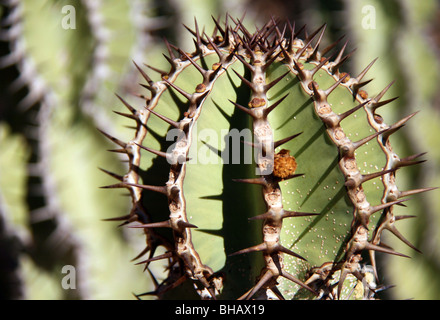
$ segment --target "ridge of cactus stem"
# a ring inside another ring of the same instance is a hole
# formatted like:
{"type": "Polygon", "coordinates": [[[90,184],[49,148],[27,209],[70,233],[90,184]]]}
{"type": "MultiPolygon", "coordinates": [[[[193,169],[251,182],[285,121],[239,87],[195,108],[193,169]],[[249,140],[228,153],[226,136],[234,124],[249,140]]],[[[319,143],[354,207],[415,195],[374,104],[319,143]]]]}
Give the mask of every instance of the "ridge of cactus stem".
{"type": "MultiPolygon", "coordinates": [[[[149,85],[144,85],[151,93],[144,109],[137,110],[120,98],[132,114],[125,115],[137,122],[135,138],[125,143],[107,135],[114,142],[129,156],[129,170],[125,176],[112,175],[122,182],[108,187],[124,187],[129,189],[132,196],[133,208],[128,216],[117,218],[127,223],[140,222],[136,227],[143,228],[147,236],[147,248],[138,257],[150,250],[150,258],[140,263],[147,263],[159,259],[170,259],[170,269],[178,264],[186,270],[186,274],[172,278],[165,287],[158,285],[155,291],[147,294],[159,295],[179,285],[187,278],[197,281],[203,285],[198,291],[202,298],[214,299],[222,287],[222,277],[213,273],[211,268],[203,264],[192,242],[191,229],[197,227],[188,221],[183,185],[193,129],[202,111],[203,104],[209,95],[216,79],[238,59],[250,73],[250,80],[233,70],[241,80],[251,91],[250,101],[247,107],[231,101],[235,107],[247,113],[252,119],[252,126],[256,140],[251,146],[264,150],[265,156],[260,152],[256,161],[261,177],[253,179],[237,178],[236,182],[261,185],[267,211],[249,220],[262,219],[263,243],[237,251],[233,255],[262,250],[265,265],[255,286],[242,295],[239,299],[250,299],[261,289],[270,289],[278,298],[284,299],[277,287],[277,279],[281,276],[310,291],[321,298],[340,298],[345,278],[351,274],[361,281],[365,280],[366,273],[360,264],[362,252],[366,251],[370,253],[376,279],[375,251],[407,257],[380,243],[380,236],[383,230],[389,230],[411,247],[415,249],[396,229],[394,222],[406,218],[393,216],[393,206],[401,204],[406,196],[434,189],[431,188],[399,192],[395,183],[396,171],[401,167],[422,163],[414,160],[421,155],[416,155],[401,159],[393,152],[388,138],[403,126],[414,114],[407,116],[393,125],[387,125],[375,111],[395,99],[380,101],[389,86],[371,100],[365,91],[360,89],[371,81],[363,81],[364,76],[373,64],[375,59],[354,79],[338,70],[352,53],[344,55],[346,43],[334,59],[324,58],[318,49],[325,30],[324,24],[303,41],[298,39],[293,26],[288,24],[291,37],[284,37],[286,28],[281,32],[279,25],[274,19],[252,34],[244,27],[240,20],[234,21],[235,27],[228,26],[228,15],[224,27],[215,19],[216,28],[212,37],[201,35],[196,21],[194,31],[186,27],[194,36],[195,52],[190,55],[166,42],[170,55],[166,57],[172,68],[167,72],[148,66],[161,74],[162,79],[155,82],[140,68],[136,66],[149,85]],[[312,268],[308,278],[303,282],[287,272],[284,266],[284,253],[299,259],[304,258],[281,245],[280,236],[283,218],[316,214],[287,211],[283,209],[280,181],[304,175],[295,173],[296,167],[295,159],[285,149],[275,154],[275,148],[296,137],[299,133],[276,142],[267,116],[283,101],[286,96],[269,106],[267,92],[289,73],[296,75],[304,91],[313,99],[314,111],[325,126],[328,136],[339,152],[338,166],[344,177],[348,197],[353,207],[353,217],[350,234],[346,239],[344,251],[338,260],[327,262],[318,267],[312,268]],[[170,164],[169,178],[164,187],[139,184],[140,149],[168,159],[170,164]],[[150,115],[157,117],[181,131],[172,152],[168,153],[142,146],[148,131],[147,126],[150,115]],[[357,164],[356,150],[374,139],[377,141],[386,157],[386,164],[383,169],[373,173],[362,175],[357,164]],[[170,215],[167,221],[153,222],[141,204],[141,193],[143,189],[155,191],[167,196],[170,215]],[[185,98],[189,107],[181,120],[175,121],[154,111],[161,96],[168,89],[173,90],[185,98]],[[376,132],[357,141],[350,140],[340,125],[343,120],[358,110],[363,110],[367,116],[368,124],[376,132]],[[335,113],[327,98],[338,87],[345,87],[359,104],[353,108],[341,114],[335,113]],[[184,69],[191,65],[202,75],[203,80],[192,93],[185,91],[173,83],[184,69]],[[364,183],[379,176],[382,181],[385,190],[380,204],[371,205],[363,188],[364,183]],[[290,71],[266,84],[266,71],[275,61],[284,63],[290,71]],[[336,81],[326,89],[319,88],[313,78],[321,69],[336,81]],[[156,227],[172,228],[175,243],[167,243],[153,235],[156,227]],[[196,62],[202,57],[211,54],[217,55],[220,60],[209,69],[205,69],[196,62]],[[373,236],[370,240],[370,220],[374,212],[381,212],[380,221],[373,231],[373,236]],[[165,254],[154,257],[154,248],[164,244],[168,249],[165,254]],[[336,272],[340,272],[339,281],[336,287],[331,281],[336,272]],[[300,60],[316,66],[310,70],[304,69],[300,60]],[[176,58],[172,50],[179,52],[180,56],[176,58]]],[[[378,288],[365,281],[364,296],[370,297],[378,288]]],[[[336,45],[332,44],[322,51],[326,53],[336,45]]]]}

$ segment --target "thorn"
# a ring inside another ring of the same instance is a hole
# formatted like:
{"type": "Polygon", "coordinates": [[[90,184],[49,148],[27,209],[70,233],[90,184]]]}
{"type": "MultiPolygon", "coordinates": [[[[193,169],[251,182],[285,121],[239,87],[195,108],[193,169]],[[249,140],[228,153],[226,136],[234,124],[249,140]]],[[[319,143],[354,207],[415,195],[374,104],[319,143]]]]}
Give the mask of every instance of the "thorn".
{"type": "Polygon", "coordinates": [[[322,30],[316,43],[313,51],[310,57],[309,56],[309,60],[316,60],[317,58],[317,54],[319,46],[321,42],[327,26],[327,24],[324,24],[322,27],[317,30],[318,32],[321,28],[322,30]]]}
{"type": "Polygon", "coordinates": [[[173,60],[177,59],[176,58],[172,50],[173,49],[172,47],[166,38],[167,37],[163,37],[163,40],[166,46],[169,53],[171,59],[173,60]]]}
{"type": "Polygon", "coordinates": [[[327,97],[335,88],[339,86],[339,84],[343,82],[348,75],[349,74],[344,74],[339,80],[327,89],[324,92],[327,97]]]}
{"type": "Polygon", "coordinates": [[[99,167],[98,169],[99,169],[105,173],[120,181],[123,181],[123,176],[119,175],[104,169],[99,167]]]}
{"type": "Polygon", "coordinates": [[[380,135],[381,134],[385,133],[388,129],[384,129],[386,130],[379,131],[358,141],[352,143],[355,150],[357,149],[374,138],[380,135]]]}
{"type": "Polygon", "coordinates": [[[266,180],[262,177],[258,178],[244,179],[232,179],[232,181],[237,182],[251,184],[256,184],[266,186],[266,180]]]}
{"type": "MultiPolygon", "coordinates": [[[[419,253],[423,253],[422,252],[406,239],[398,230],[395,225],[389,225],[385,227],[385,228],[391,232],[400,240],[411,248],[419,253]]],[[[405,216],[405,218],[408,218],[410,216],[405,216]]]]}
{"type": "Polygon", "coordinates": [[[280,252],[282,252],[284,253],[300,259],[306,261],[308,260],[306,259],[300,255],[286,248],[281,245],[277,245],[276,249],[280,252]]]}
{"type": "Polygon", "coordinates": [[[255,70],[254,66],[249,63],[239,54],[235,54],[235,55],[238,59],[239,60],[251,71],[254,71],[255,70]]]}
{"type": "Polygon", "coordinates": [[[317,296],[319,294],[316,292],[311,288],[305,284],[301,281],[295,278],[295,277],[283,270],[280,270],[280,275],[289,280],[297,284],[311,292],[315,295],[317,296]]]}
{"type": "Polygon", "coordinates": [[[261,251],[267,250],[267,244],[263,242],[261,244],[244,249],[238,251],[228,255],[229,256],[233,256],[246,253],[261,251]]]}
{"type": "Polygon", "coordinates": [[[136,263],[134,264],[137,265],[143,264],[145,263],[146,265],[144,269],[144,271],[146,270],[150,262],[165,259],[167,259],[173,256],[172,252],[166,252],[165,254],[159,255],[155,257],[150,258],[146,260],[136,263]]]}
{"type": "Polygon", "coordinates": [[[101,221],[126,221],[133,220],[129,222],[131,222],[136,220],[136,217],[134,215],[128,214],[129,215],[122,216],[111,218],[101,219],[101,221]]]}
{"type": "Polygon", "coordinates": [[[124,184],[126,183],[118,183],[116,184],[104,186],[102,186],[99,188],[105,189],[120,188],[126,188],[128,187],[124,184]]]}
{"type": "Polygon", "coordinates": [[[167,187],[165,186],[160,186],[144,185],[133,183],[125,182],[123,183],[125,187],[130,186],[136,187],[144,189],[161,193],[167,195],[167,187]]]}
{"type": "MultiPolygon", "coordinates": [[[[374,102],[375,100],[370,104],[370,108],[374,111],[380,107],[381,107],[385,105],[390,103],[398,98],[399,97],[395,97],[381,102],[374,102]]],[[[371,100],[370,101],[371,103],[371,100]]]]}
{"type": "Polygon", "coordinates": [[[250,81],[246,79],[242,76],[236,71],[233,68],[232,70],[242,81],[243,82],[249,87],[252,89],[254,88],[254,86],[250,81]]]}
{"type": "Polygon", "coordinates": [[[236,107],[248,114],[254,118],[255,116],[255,115],[252,109],[245,107],[233,101],[228,99],[228,101],[229,101],[236,107]]]}
{"type": "Polygon", "coordinates": [[[365,249],[368,250],[372,250],[385,253],[399,256],[403,257],[410,258],[409,256],[399,253],[391,249],[386,248],[381,246],[374,245],[370,243],[367,242],[365,245],[365,249]]]}
{"type": "Polygon", "coordinates": [[[285,77],[287,75],[290,73],[290,70],[288,71],[271,82],[271,83],[264,85],[264,91],[267,92],[269,90],[285,77]]]}
{"type": "Polygon", "coordinates": [[[121,116],[137,121],[139,120],[138,117],[132,114],[125,113],[117,111],[112,111],[115,113],[121,116]]]}
{"type": "Polygon", "coordinates": [[[356,81],[357,83],[362,80],[362,79],[368,71],[378,59],[378,57],[376,58],[371,62],[370,63],[356,78],[356,81]]]}
{"type": "Polygon", "coordinates": [[[289,94],[288,92],[287,94],[274,103],[269,107],[264,110],[265,116],[266,116],[278,106],[289,94]]]}
{"type": "Polygon", "coordinates": [[[112,141],[120,146],[125,149],[127,145],[126,143],[110,135],[99,129],[96,129],[99,131],[105,136],[112,141]]]}
{"type": "MultiPolygon", "coordinates": [[[[257,283],[244,298],[244,299],[249,300],[262,286],[270,280],[272,279],[273,275],[271,271],[269,270],[267,270],[257,283]]],[[[238,298],[241,299],[242,297],[238,298]]]]}
{"type": "Polygon", "coordinates": [[[331,58],[331,57],[332,56],[328,57],[321,61],[318,65],[314,67],[311,71],[312,76],[316,74],[315,73],[321,69],[323,65],[324,66],[331,58]]]}
{"type": "Polygon", "coordinates": [[[284,212],[282,216],[283,218],[294,217],[311,216],[316,216],[321,214],[319,213],[308,213],[304,212],[290,211],[284,210],[284,212]]]}
{"type": "Polygon", "coordinates": [[[150,77],[137,65],[135,61],[133,61],[134,64],[143,77],[148,83],[151,87],[154,83],[150,77]]]}
{"type": "Polygon", "coordinates": [[[362,175],[361,182],[361,184],[372,179],[376,178],[380,176],[382,176],[389,173],[394,172],[397,170],[395,169],[387,169],[389,170],[385,170],[378,172],[374,173],[365,175],[362,175]]]}
{"type": "Polygon", "coordinates": [[[421,193],[429,191],[436,189],[438,189],[438,187],[432,187],[430,188],[426,188],[416,189],[405,191],[399,191],[399,198],[421,193]]]}
{"type": "Polygon", "coordinates": [[[374,101],[379,102],[380,100],[385,94],[388,90],[394,83],[395,82],[394,80],[384,88],[377,96],[373,98],[374,101]]]}
{"type": "Polygon", "coordinates": [[[410,199],[401,199],[403,200],[398,200],[385,203],[375,206],[371,206],[369,209],[369,215],[370,215],[376,212],[392,206],[393,205],[401,203],[410,199]]]}
{"type": "Polygon", "coordinates": [[[115,94],[119,100],[123,103],[130,112],[134,115],[137,113],[137,110],[128,103],[121,97],[117,94],[115,92],[115,94]]]}
{"type": "Polygon", "coordinates": [[[167,158],[167,153],[162,151],[159,151],[146,147],[135,142],[136,145],[145,150],[162,157],[167,158]]]}
{"type": "Polygon", "coordinates": [[[178,87],[173,83],[171,82],[167,79],[163,79],[164,81],[178,92],[182,95],[188,100],[191,101],[192,97],[192,94],[190,94],[178,87]]]}
{"type": "Polygon", "coordinates": [[[298,76],[301,81],[303,81],[307,78],[306,74],[297,63],[295,60],[296,59],[291,60],[293,61],[295,69],[298,73],[298,76]]]}
{"type": "Polygon", "coordinates": [[[339,114],[339,122],[340,122],[353,113],[360,109],[360,108],[365,106],[369,101],[366,101],[347,111],[341,114],[339,114]]]}
{"type": "Polygon", "coordinates": [[[324,56],[336,46],[345,36],[344,34],[343,36],[342,36],[337,40],[325,48],[321,51],[321,56],[324,56]]]}
{"type": "Polygon", "coordinates": [[[171,228],[171,224],[170,220],[166,220],[166,221],[150,223],[138,225],[132,226],[129,227],[131,228],[161,228],[165,227],[167,228],[171,228]]]}
{"type": "Polygon", "coordinates": [[[303,133],[304,132],[299,132],[301,133],[298,133],[289,137],[287,137],[285,138],[274,142],[274,149],[275,149],[281,145],[288,142],[289,141],[297,137],[303,133]]]}
{"type": "Polygon", "coordinates": [[[145,110],[147,110],[153,114],[166,122],[174,127],[178,129],[180,128],[180,123],[170,119],[156,112],[152,109],[149,109],[149,108],[145,110]]]}
{"type": "MultiPolygon", "coordinates": [[[[182,50],[179,50],[179,52],[187,58],[190,62],[202,75],[202,76],[206,76],[205,75],[207,71],[204,69],[191,58],[187,53],[182,50]]],[[[188,100],[190,100],[189,98],[188,100]]]]}

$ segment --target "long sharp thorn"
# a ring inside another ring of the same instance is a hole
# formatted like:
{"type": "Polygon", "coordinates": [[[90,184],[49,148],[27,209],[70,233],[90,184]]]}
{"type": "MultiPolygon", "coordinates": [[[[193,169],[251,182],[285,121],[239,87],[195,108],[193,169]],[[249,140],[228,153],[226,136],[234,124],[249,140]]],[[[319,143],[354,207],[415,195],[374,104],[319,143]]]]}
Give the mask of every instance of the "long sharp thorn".
{"type": "Polygon", "coordinates": [[[238,251],[228,255],[229,256],[233,256],[246,253],[254,252],[259,251],[263,251],[267,249],[267,244],[263,242],[261,244],[244,249],[238,251]]]}
{"type": "Polygon", "coordinates": [[[339,114],[339,121],[341,121],[367,104],[370,101],[366,101],[349,110],[341,114],[339,114]]]}
{"type": "Polygon", "coordinates": [[[248,300],[266,283],[271,280],[271,279],[273,276],[272,272],[268,270],[267,270],[265,274],[261,277],[257,283],[246,296],[245,299],[248,300]]]}
{"type": "Polygon", "coordinates": [[[132,219],[132,215],[128,214],[128,215],[118,217],[102,219],[102,221],[125,221],[130,220],[131,217],[132,219]]]}
{"type": "Polygon", "coordinates": [[[357,82],[361,81],[362,79],[368,71],[373,65],[377,60],[379,58],[375,58],[356,78],[357,82]]]}
{"type": "Polygon", "coordinates": [[[264,87],[264,89],[266,92],[274,86],[280,81],[287,75],[291,72],[289,71],[287,71],[287,72],[277,78],[268,84],[267,83],[264,87]]]}
{"type": "Polygon", "coordinates": [[[170,228],[171,226],[170,220],[166,220],[166,221],[157,222],[144,224],[132,226],[129,228],[136,228],[134,229],[141,228],[170,228]]]}
{"type": "Polygon", "coordinates": [[[390,249],[380,246],[369,243],[368,242],[365,246],[365,249],[368,250],[372,250],[385,253],[399,256],[403,257],[410,258],[409,256],[405,255],[390,249]]]}
{"type": "Polygon", "coordinates": [[[373,100],[377,102],[381,101],[380,100],[385,94],[394,83],[396,81],[394,80],[389,84],[375,97],[374,98],[373,100]]]}
{"type": "Polygon", "coordinates": [[[117,97],[126,107],[131,113],[136,114],[137,110],[128,103],[121,97],[117,94],[115,92],[115,94],[117,97]]]}
{"type": "Polygon", "coordinates": [[[275,149],[281,145],[288,142],[289,141],[297,137],[303,133],[304,132],[300,132],[300,133],[295,134],[289,137],[287,137],[285,138],[274,142],[274,149],[275,149]]]}
{"type": "Polygon", "coordinates": [[[314,290],[305,284],[301,281],[295,278],[295,277],[283,270],[280,270],[280,275],[289,280],[297,284],[313,293],[315,295],[319,295],[314,290]]]}
{"type": "Polygon", "coordinates": [[[246,79],[236,71],[233,69],[232,69],[235,74],[249,87],[252,89],[255,86],[250,81],[246,79]]]}
{"type": "Polygon", "coordinates": [[[320,33],[319,37],[316,43],[313,51],[310,57],[312,61],[313,60],[317,58],[317,54],[319,46],[321,42],[327,26],[325,23],[322,27],[317,30],[318,32],[321,28],[322,29],[320,33]]]}
{"type": "Polygon", "coordinates": [[[283,252],[284,253],[300,259],[306,261],[308,260],[306,259],[300,255],[280,245],[277,248],[279,252],[283,252]]]}
{"type": "Polygon", "coordinates": [[[264,219],[268,218],[272,216],[270,213],[266,212],[266,213],[252,217],[248,218],[248,220],[255,220],[264,219]]]}
{"type": "Polygon", "coordinates": [[[144,146],[137,143],[135,143],[136,145],[145,150],[162,157],[167,158],[167,153],[162,151],[158,151],[144,146]]]}
{"type": "Polygon", "coordinates": [[[438,187],[432,187],[430,188],[424,188],[411,190],[405,191],[400,191],[399,194],[399,198],[400,198],[412,195],[429,191],[436,189],[438,189],[438,187]]]}
{"type": "Polygon", "coordinates": [[[216,19],[211,15],[212,20],[213,20],[218,31],[219,31],[223,38],[225,35],[225,31],[220,25],[220,24],[217,19],[216,19]]]}
{"type": "Polygon", "coordinates": [[[310,213],[302,212],[290,211],[284,210],[283,218],[294,217],[312,216],[316,216],[321,214],[319,213],[310,213]]]}
{"type": "Polygon", "coordinates": [[[324,66],[331,58],[331,57],[332,56],[328,57],[323,60],[316,66],[311,70],[312,76],[324,66]]]}
{"type": "Polygon", "coordinates": [[[133,62],[135,66],[141,74],[146,81],[147,81],[150,86],[152,86],[154,82],[152,80],[136,63],[136,62],[133,61],[133,62]]]}
{"type": "Polygon", "coordinates": [[[117,174],[109,171],[102,168],[99,168],[100,170],[116,179],[120,181],[123,181],[123,176],[117,174]]]}
{"type": "Polygon", "coordinates": [[[370,207],[369,213],[370,215],[375,212],[382,210],[396,204],[398,204],[402,202],[409,200],[407,199],[400,199],[402,200],[398,200],[389,202],[374,206],[370,207]]]}
{"type": "Polygon", "coordinates": [[[325,48],[321,51],[321,55],[324,56],[336,46],[345,36],[344,35],[342,36],[337,40],[325,48]]]}
{"type": "Polygon", "coordinates": [[[247,62],[240,54],[236,54],[236,57],[251,71],[255,70],[254,69],[254,66],[247,62]]]}
{"type": "Polygon", "coordinates": [[[99,188],[106,189],[121,188],[126,188],[128,187],[124,184],[126,183],[118,183],[116,184],[104,186],[102,186],[99,188]]]}
{"type": "Polygon", "coordinates": [[[156,112],[152,109],[146,109],[153,114],[166,122],[171,125],[178,129],[180,128],[179,123],[164,116],[156,112]]]}
{"type": "Polygon", "coordinates": [[[125,113],[117,111],[112,111],[115,113],[121,116],[137,121],[139,120],[138,117],[132,114],[125,113]]]}
{"type": "Polygon", "coordinates": [[[253,110],[249,108],[242,106],[239,104],[238,104],[231,100],[229,100],[234,106],[248,114],[253,117],[255,117],[253,110]]]}
{"type": "Polygon", "coordinates": [[[180,50],[180,53],[185,56],[196,69],[204,76],[206,72],[206,70],[204,69],[196,62],[185,52],[182,50],[180,50]]]}
{"type": "Polygon", "coordinates": [[[150,262],[159,260],[166,259],[172,257],[172,252],[168,252],[161,255],[156,256],[146,260],[136,263],[134,264],[137,265],[138,265],[146,263],[148,265],[150,262]]]}
{"type": "Polygon", "coordinates": [[[167,193],[167,187],[165,186],[158,186],[146,185],[138,184],[134,183],[124,182],[125,187],[130,186],[141,188],[144,189],[161,193],[166,195],[167,193]]]}
{"type": "MultiPolygon", "coordinates": [[[[133,261],[131,262],[135,261],[146,254],[149,250],[150,252],[150,247],[148,246],[142,250],[139,254],[129,261],[133,261]]],[[[152,275],[151,273],[150,275],[152,275]]]]}
{"type": "Polygon", "coordinates": [[[381,134],[385,133],[388,129],[386,129],[375,133],[360,140],[356,142],[353,142],[353,145],[354,149],[357,149],[374,138],[380,135],[381,134]]]}
{"type": "Polygon", "coordinates": [[[270,106],[264,110],[266,116],[278,106],[289,94],[288,92],[287,94],[274,103],[270,106]]]}
{"type": "Polygon", "coordinates": [[[371,103],[371,109],[374,111],[380,107],[381,107],[385,105],[390,103],[398,98],[399,97],[395,97],[381,102],[375,102],[371,103]]]}
{"type": "Polygon", "coordinates": [[[232,181],[237,182],[253,184],[257,184],[265,186],[266,184],[266,180],[263,178],[256,178],[252,179],[232,179],[232,181]]]}
{"type": "Polygon", "coordinates": [[[178,87],[173,83],[168,80],[169,79],[164,79],[164,81],[178,92],[182,95],[188,100],[190,101],[192,98],[192,94],[190,94],[178,87]]]}
{"type": "Polygon", "coordinates": [[[387,229],[391,232],[399,239],[404,243],[414,250],[420,253],[423,253],[417,248],[402,235],[394,225],[391,226],[387,227],[387,229]]]}
{"type": "Polygon", "coordinates": [[[123,148],[126,148],[127,144],[124,142],[110,135],[99,129],[96,129],[99,131],[105,136],[113,142],[117,144],[123,148]]]}
{"type": "Polygon", "coordinates": [[[384,175],[393,172],[397,170],[395,169],[387,169],[389,170],[385,170],[378,172],[373,173],[369,174],[363,175],[362,174],[361,183],[363,183],[370,180],[384,175]]]}
{"type": "MultiPolygon", "coordinates": [[[[297,63],[295,60],[296,59],[292,59],[293,63],[294,63],[295,69],[298,73],[298,77],[299,75],[300,80],[305,80],[306,78],[306,74],[297,63]]],[[[313,82],[312,83],[313,85],[313,82]]]]}
{"type": "Polygon", "coordinates": [[[327,89],[325,91],[325,95],[328,96],[335,88],[339,86],[339,84],[343,82],[348,75],[349,74],[344,74],[338,81],[327,89]]]}

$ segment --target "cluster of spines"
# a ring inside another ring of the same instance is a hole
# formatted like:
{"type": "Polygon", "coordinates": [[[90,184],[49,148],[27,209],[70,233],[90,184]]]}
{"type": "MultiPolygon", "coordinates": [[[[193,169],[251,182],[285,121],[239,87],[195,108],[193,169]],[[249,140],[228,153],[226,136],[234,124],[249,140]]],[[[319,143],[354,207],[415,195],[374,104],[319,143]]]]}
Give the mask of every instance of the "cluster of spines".
{"type": "Polygon", "coordinates": [[[262,177],[254,179],[235,179],[239,182],[263,185],[263,196],[269,211],[250,219],[263,219],[263,243],[234,253],[238,254],[262,250],[266,265],[256,285],[240,298],[250,299],[259,289],[271,289],[279,298],[283,298],[276,286],[278,277],[282,276],[317,294],[319,289],[321,297],[340,298],[344,280],[349,273],[361,280],[365,279],[360,264],[362,251],[367,250],[371,252],[373,264],[375,251],[401,255],[384,245],[380,245],[380,233],[387,228],[409,245],[414,248],[395,228],[394,222],[406,217],[394,217],[392,211],[393,205],[402,203],[405,196],[430,190],[431,188],[400,192],[394,182],[395,171],[400,167],[420,163],[414,160],[421,155],[400,159],[391,149],[388,138],[414,115],[409,116],[391,126],[385,124],[375,110],[395,99],[380,101],[389,86],[371,100],[362,88],[371,80],[361,81],[374,62],[370,63],[355,79],[338,70],[351,54],[344,55],[345,44],[333,61],[322,56],[335,47],[338,41],[319,52],[319,46],[325,30],[325,25],[306,38],[304,42],[298,39],[293,26],[289,24],[290,38],[284,37],[286,26],[281,32],[277,22],[273,20],[252,35],[239,20],[235,22],[235,28],[230,27],[227,20],[224,27],[215,19],[216,28],[212,37],[200,34],[197,24],[194,31],[187,28],[195,37],[195,53],[189,54],[166,42],[168,48],[171,70],[167,72],[148,66],[161,74],[162,80],[155,82],[140,68],[136,66],[148,84],[143,86],[152,92],[145,109],[137,110],[120,98],[131,114],[121,114],[137,122],[136,136],[127,144],[105,134],[123,148],[117,151],[125,153],[129,156],[129,172],[124,176],[111,175],[116,177],[122,182],[108,187],[127,187],[132,194],[133,208],[129,215],[118,218],[126,223],[137,221],[141,223],[135,227],[144,228],[147,235],[147,248],[142,253],[150,252],[150,257],[144,263],[160,259],[171,259],[170,265],[182,263],[187,273],[175,278],[175,282],[165,287],[159,284],[153,294],[159,295],[180,283],[187,277],[201,282],[209,298],[214,298],[221,282],[202,261],[192,245],[190,229],[196,227],[187,221],[183,185],[192,127],[197,120],[203,104],[216,78],[237,58],[251,71],[251,81],[236,73],[251,90],[252,94],[248,108],[231,101],[238,108],[253,117],[253,127],[258,146],[264,149],[266,156],[257,161],[262,177]],[[297,134],[274,143],[267,115],[279,105],[285,97],[269,106],[266,92],[284,77],[287,73],[270,83],[265,84],[265,69],[276,60],[282,60],[298,78],[305,92],[313,97],[315,111],[326,127],[329,137],[338,148],[340,155],[339,166],[346,180],[345,185],[354,208],[352,227],[343,259],[326,263],[315,269],[306,282],[302,282],[286,272],[283,266],[283,253],[302,259],[302,257],[281,245],[279,237],[283,218],[313,214],[283,210],[281,190],[278,183],[283,180],[300,176],[293,171],[282,176],[273,171],[278,154],[274,153],[275,148],[294,138],[297,134]],[[148,131],[146,124],[151,113],[184,133],[172,154],[156,151],[142,145],[148,131]],[[140,149],[171,159],[169,179],[165,186],[154,186],[139,184],[140,149]],[[373,139],[377,139],[387,157],[387,166],[382,171],[365,175],[361,174],[356,163],[355,150],[373,139]],[[189,101],[189,108],[180,121],[174,121],[153,111],[161,95],[170,86],[189,101]],[[340,121],[360,109],[366,110],[370,124],[377,132],[356,142],[349,140],[340,125],[340,121]],[[159,192],[167,196],[170,210],[169,221],[153,222],[141,205],[141,189],[159,192]],[[326,98],[340,85],[347,87],[359,103],[356,107],[341,114],[334,113],[326,98]],[[203,81],[196,88],[194,93],[185,92],[173,83],[181,71],[191,63],[203,75],[203,81]],[[381,204],[370,206],[362,189],[362,183],[381,176],[386,189],[381,204]],[[321,90],[313,80],[314,74],[322,68],[337,80],[329,89],[321,90]],[[219,60],[211,70],[205,70],[196,63],[195,59],[209,53],[218,54],[219,60]],[[175,240],[174,245],[154,234],[154,227],[172,227],[175,240]],[[368,225],[371,214],[382,210],[381,220],[370,241],[368,225]],[[336,292],[330,282],[336,270],[341,272],[336,292]],[[155,250],[161,244],[169,250],[164,254],[154,258],[155,250]],[[303,70],[300,59],[316,65],[312,70],[303,70]],[[321,287],[311,286],[315,281],[320,279],[321,287]],[[267,162],[267,153],[272,160],[267,162]],[[181,55],[177,59],[174,51],[181,55]]]}

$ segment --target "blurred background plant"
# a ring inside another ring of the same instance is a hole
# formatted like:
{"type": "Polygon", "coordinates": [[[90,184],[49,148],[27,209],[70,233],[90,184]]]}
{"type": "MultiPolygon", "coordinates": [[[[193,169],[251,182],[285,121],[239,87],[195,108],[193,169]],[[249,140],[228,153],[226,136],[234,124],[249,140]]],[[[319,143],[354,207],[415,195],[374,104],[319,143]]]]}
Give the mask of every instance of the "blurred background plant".
{"type": "MultiPolygon", "coordinates": [[[[134,0],[130,1],[112,0],[3,0],[1,6],[0,61],[0,299],[133,299],[133,294],[153,290],[154,282],[148,273],[131,261],[144,247],[144,234],[102,222],[106,218],[123,215],[130,209],[127,197],[112,197],[99,187],[114,182],[99,170],[99,166],[118,173],[124,165],[117,154],[105,151],[114,147],[95,129],[99,128],[123,139],[131,134],[126,122],[111,111],[123,111],[115,92],[141,107],[139,76],[132,62],[143,63],[159,68],[166,67],[164,36],[170,43],[191,51],[193,39],[182,24],[192,28],[195,18],[208,34],[214,25],[211,15],[222,20],[227,12],[234,17],[242,17],[246,13],[245,23],[250,29],[267,21],[272,16],[291,20],[312,30],[327,22],[323,48],[345,34],[348,52],[356,48],[345,70],[356,75],[375,58],[379,58],[368,74],[374,81],[365,88],[374,95],[394,80],[387,97],[400,97],[381,112],[390,124],[415,111],[421,111],[393,138],[393,145],[401,155],[427,152],[425,164],[399,174],[399,184],[406,190],[439,185],[440,151],[438,147],[440,132],[439,54],[440,42],[440,8],[437,0],[359,0],[311,1],[255,0],[134,0]],[[62,269],[70,265],[75,269],[62,269]]],[[[410,255],[413,259],[379,256],[379,272],[382,282],[397,286],[386,291],[384,297],[394,299],[440,299],[440,198],[436,190],[407,202],[405,210],[418,218],[400,222],[402,233],[424,253],[417,254],[393,237],[387,238],[385,242],[399,252],[410,255]]],[[[150,267],[159,273],[164,269],[159,263],[150,267]]]]}

